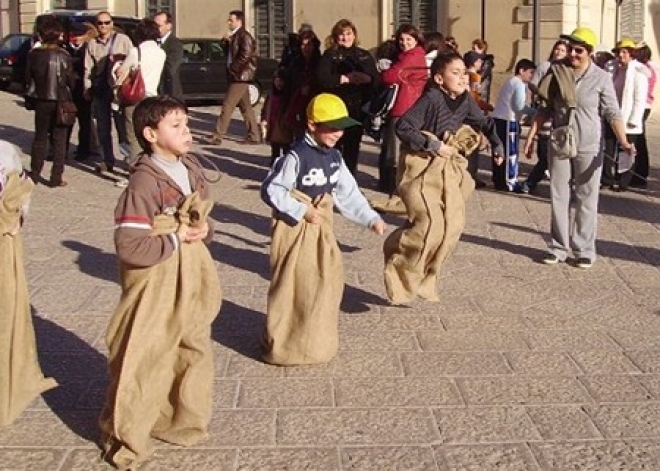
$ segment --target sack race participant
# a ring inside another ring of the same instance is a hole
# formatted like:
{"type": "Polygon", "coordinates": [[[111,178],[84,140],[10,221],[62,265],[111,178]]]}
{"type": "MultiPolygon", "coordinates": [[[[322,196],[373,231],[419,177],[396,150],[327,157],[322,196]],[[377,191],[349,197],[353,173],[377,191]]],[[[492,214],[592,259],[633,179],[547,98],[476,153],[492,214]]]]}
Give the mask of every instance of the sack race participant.
{"type": "Polygon", "coordinates": [[[307,107],[308,131],[303,140],[297,142],[287,154],[277,160],[262,186],[262,199],[274,209],[270,261],[272,278],[268,294],[267,323],[264,335],[265,350],[264,361],[279,365],[295,365],[325,363],[335,357],[338,347],[338,314],[344,287],[344,275],[341,255],[332,227],[334,205],[351,221],[367,227],[379,235],[383,234],[385,226],[378,214],[371,209],[339,152],[333,147],[341,137],[345,128],[360,124],[349,116],[345,105],[338,96],[324,93],[316,96],[307,107]]]}
{"type": "Polygon", "coordinates": [[[45,378],[38,363],[35,335],[28,296],[27,282],[24,269],[22,240],[20,230],[34,184],[23,171],[18,150],[14,145],[0,140],[0,323],[1,327],[0,332],[0,427],[11,424],[36,396],[58,385],[53,379],[45,378]]]}
{"type": "Polygon", "coordinates": [[[148,97],[137,105],[134,115],[135,132],[145,152],[136,164],[126,189],[119,199],[116,210],[115,245],[120,264],[122,295],[107,332],[110,385],[105,406],[100,417],[104,458],[120,469],[133,469],[152,454],[151,436],[175,445],[188,446],[205,441],[211,416],[214,372],[210,327],[220,308],[221,292],[215,265],[206,246],[213,234],[207,218],[212,206],[200,164],[187,153],[192,142],[187,122],[187,111],[183,102],[168,96],[148,97]]]}
{"type": "Polygon", "coordinates": [[[431,300],[437,300],[436,283],[440,266],[454,248],[463,229],[465,217],[465,201],[474,188],[474,182],[467,172],[467,160],[462,156],[470,154],[479,144],[478,131],[489,137],[498,165],[502,163],[502,144],[497,136],[492,120],[487,119],[467,90],[465,79],[465,66],[460,56],[452,53],[439,56],[430,67],[433,84],[399,121],[396,130],[404,148],[404,171],[398,190],[407,212],[407,224],[387,237],[384,246],[385,267],[384,274],[387,296],[393,304],[409,303],[417,296],[431,300]],[[475,130],[462,126],[463,122],[475,130]]]}

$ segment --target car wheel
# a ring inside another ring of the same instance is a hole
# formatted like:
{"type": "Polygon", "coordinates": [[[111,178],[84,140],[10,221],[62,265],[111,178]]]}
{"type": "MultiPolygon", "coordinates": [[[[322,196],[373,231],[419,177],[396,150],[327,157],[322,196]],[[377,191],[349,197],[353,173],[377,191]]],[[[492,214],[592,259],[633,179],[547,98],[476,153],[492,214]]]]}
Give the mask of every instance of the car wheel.
{"type": "Polygon", "coordinates": [[[250,102],[252,106],[256,106],[258,103],[261,97],[261,88],[259,84],[257,83],[250,83],[248,86],[248,90],[250,102]]]}

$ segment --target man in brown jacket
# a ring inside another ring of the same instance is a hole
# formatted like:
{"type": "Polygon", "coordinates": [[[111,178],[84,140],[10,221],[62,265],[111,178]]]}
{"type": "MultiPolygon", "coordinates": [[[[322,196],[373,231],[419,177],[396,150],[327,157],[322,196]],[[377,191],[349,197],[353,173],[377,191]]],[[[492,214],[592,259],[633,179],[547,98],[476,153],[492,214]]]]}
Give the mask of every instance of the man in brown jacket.
{"type": "Polygon", "coordinates": [[[229,126],[234,109],[238,106],[248,129],[248,135],[243,144],[260,144],[260,135],[255,113],[250,102],[248,90],[249,83],[254,81],[257,63],[255,38],[243,27],[244,15],[242,11],[235,10],[230,12],[227,20],[229,31],[223,39],[223,45],[227,59],[227,74],[229,85],[223,103],[221,113],[216,124],[216,128],[211,140],[211,144],[220,144],[229,126]]]}

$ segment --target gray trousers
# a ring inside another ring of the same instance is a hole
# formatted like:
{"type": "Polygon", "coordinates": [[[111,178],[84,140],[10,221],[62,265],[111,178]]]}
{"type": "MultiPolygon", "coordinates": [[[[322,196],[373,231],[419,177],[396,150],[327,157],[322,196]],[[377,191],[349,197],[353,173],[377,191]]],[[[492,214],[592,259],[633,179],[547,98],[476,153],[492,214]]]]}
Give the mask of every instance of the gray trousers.
{"type": "Polygon", "coordinates": [[[603,162],[601,152],[595,155],[581,154],[573,159],[557,159],[552,156],[549,157],[551,200],[551,239],[550,252],[557,256],[560,260],[564,260],[568,257],[569,249],[572,249],[573,256],[577,258],[585,257],[595,261],[596,255],[596,250],[595,246],[600,182],[603,162]],[[571,177],[574,183],[574,214],[571,218],[571,177]]]}

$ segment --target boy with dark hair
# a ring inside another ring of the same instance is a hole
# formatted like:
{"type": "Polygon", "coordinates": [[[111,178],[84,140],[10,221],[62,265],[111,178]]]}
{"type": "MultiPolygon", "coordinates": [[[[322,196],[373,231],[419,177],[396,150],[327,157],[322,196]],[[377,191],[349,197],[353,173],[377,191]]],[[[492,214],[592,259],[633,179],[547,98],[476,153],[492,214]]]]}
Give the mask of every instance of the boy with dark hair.
{"type": "Polygon", "coordinates": [[[268,295],[267,322],[264,338],[266,351],[264,357],[265,361],[279,365],[297,365],[329,362],[335,355],[338,347],[338,314],[344,287],[343,269],[340,251],[332,229],[333,209],[335,203],[342,215],[380,235],[384,234],[385,224],[376,212],[372,210],[346,165],[340,152],[334,147],[346,128],[361,125],[349,116],[346,106],[337,95],[323,93],[315,97],[307,107],[308,133],[285,155],[277,160],[262,186],[261,197],[274,211],[270,260],[272,279],[268,295]]]}
{"type": "Polygon", "coordinates": [[[495,189],[499,191],[520,191],[520,186],[518,179],[519,157],[520,121],[521,116],[525,114],[533,115],[535,110],[526,105],[527,86],[533,78],[536,66],[531,60],[521,59],[515,64],[514,76],[507,80],[500,90],[496,104],[492,113],[495,123],[497,133],[505,148],[505,160],[504,165],[492,165],[492,178],[495,189]]]}
{"type": "Polygon", "coordinates": [[[210,335],[212,322],[217,315],[221,302],[221,293],[216,268],[206,245],[213,238],[207,218],[213,204],[199,163],[187,153],[192,142],[185,105],[172,96],[147,97],[135,108],[134,123],[136,135],[144,152],[136,163],[127,187],[120,197],[115,212],[115,245],[119,260],[122,295],[107,332],[110,383],[106,404],[99,420],[103,434],[101,446],[106,460],[120,469],[133,469],[152,454],[151,437],[182,446],[194,445],[206,439],[211,416],[214,369],[210,335]]]}

